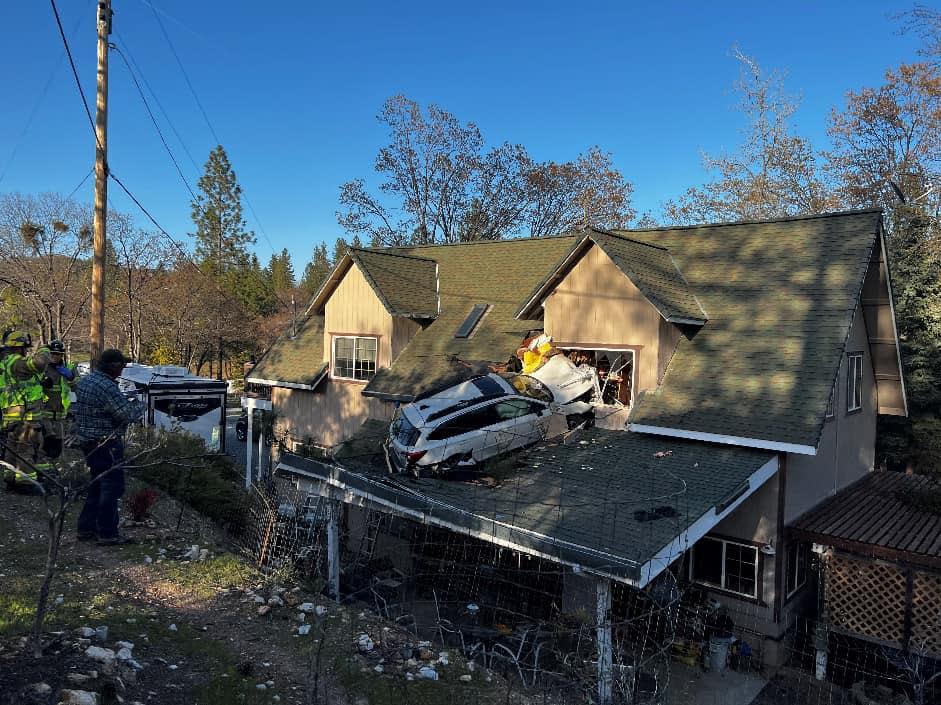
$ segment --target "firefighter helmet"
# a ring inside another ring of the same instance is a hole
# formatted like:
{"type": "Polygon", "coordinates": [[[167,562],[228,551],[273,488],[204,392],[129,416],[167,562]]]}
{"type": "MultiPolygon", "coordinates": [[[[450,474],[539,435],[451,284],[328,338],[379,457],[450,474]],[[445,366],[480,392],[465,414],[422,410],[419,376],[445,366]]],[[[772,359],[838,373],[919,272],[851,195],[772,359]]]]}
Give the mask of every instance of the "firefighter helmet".
{"type": "Polygon", "coordinates": [[[13,330],[6,336],[5,345],[11,348],[24,347],[28,347],[32,345],[31,337],[29,334],[19,330],[13,330]]]}
{"type": "Polygon", "coordinates": [[[49,343],[48,348],[51,353],[61,354],[65,354],[65,346],[61,340],[54,340],[49,343]]]}

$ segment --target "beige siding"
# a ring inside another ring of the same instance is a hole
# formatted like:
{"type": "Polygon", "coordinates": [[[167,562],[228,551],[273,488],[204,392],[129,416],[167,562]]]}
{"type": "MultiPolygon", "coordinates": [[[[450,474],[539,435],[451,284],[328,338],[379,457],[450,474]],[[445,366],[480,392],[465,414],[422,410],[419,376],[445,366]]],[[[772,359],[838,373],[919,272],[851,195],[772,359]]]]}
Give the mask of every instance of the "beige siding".
{"type": "Polygon", "coordinates": [[[661,318],[659,327],[660,329],[658,355],[658,370],[657,381],[658,385],[662,380],[667,367],[675,351],[677,345],[683,334],[680,328],[674,324],[668,323],[665,319],[661,318]]]}
{"type": "Polygon", "coordinates": [[[337,334],[369,335],[378,337],[377,366],[382,367],[390,366],[392,355],[393,318],[388,312],[356,265],[350,268],[325,305],[325,334],[324,347],[325,361],[329,361],[332,354],[332,337],[337,334]]]}
{"type": "Polygon", "coordinates": [[[661,316],[636,287],[598,246],[592,246],[570,271],[545,301],[545,330],[558,342],[588,346],[639,346],[636,379],[638,389],[654,389],[657,385],[660,364],[659,345],[661,316]]]}
{"type": "Polygon", "coordinates": [[[886,264],[880,243],[874,250],[863,289],[862,303],[876,377],[878,410],[880,414],[905,415],[905,409],[893,318],[888,285],[886,264]]]}
{"type": "Polygon", "coordinates": [[[394,403],[366,397],[361,394],[363,385],[326,380],[316,392],[275,387],[272,391],[272,405],[277,415],[276,434],[280,437],[285,435],[292,441],[303,442],[310,440],[319,445],[333,446],[350,437],[368,417],[390,421],[395,408],[394,403]]]}
{"type": "Polygon", "coordinates": [[[391,340],[391,360],[394,361],[406,346],[422,327],[414,320],[402,317],[395,317],[393,320],[393,326],[391,340]]]}
{"type": "MultiPolygon", "coordinates": [[[[287,434],[290,439],[301,442],[309,440],[325,446],[333,446],[351,436],[367,418],[391,419],[395,404],[362,396],[365,383],[335,380],[328,376],[315,392],[275,387],[272,394],[272,405],[278,417],[278,434],[287,434]]],[[[388,367],[420,327],[410,319],[392,318],[355,264],[347,272],[325,305],[324,361],[332,366],[333,336],[340,334],[378,337],[377,367],[388,367]]]]}
{"type": "Polygon", "coordinates": [[[834,417],[825,422],[816,456],[788,454],[788,464],[785,521],[789,523],[828,497],[873,469],[875,459],[876,401],[876,388],[864,317],[857,312],[847,344],[847,352],[863,352],[863,382],[862,407],[860,411],[847,414],[847,362],[844,354],[834,392],[834,417]]]}

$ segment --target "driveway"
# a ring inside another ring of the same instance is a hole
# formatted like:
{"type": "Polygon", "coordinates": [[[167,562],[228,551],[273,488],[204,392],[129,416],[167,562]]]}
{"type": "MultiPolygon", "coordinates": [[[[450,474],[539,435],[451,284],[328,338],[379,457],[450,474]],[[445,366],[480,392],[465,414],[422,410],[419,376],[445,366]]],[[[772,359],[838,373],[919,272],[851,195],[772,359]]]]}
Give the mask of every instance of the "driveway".
{"type": "MultiPolygon", "coordinates": [[[[238,468],[244,469],[246,460],[246,443],[237,439],[235,429],[236,422],[241,414],[241,408],[228,408],[226,416],[226,438],[225,442],[226,452],[233,460],[238,468]]],[[[268,470],[270,462],[269,447],[263,446],[264,464],[265,470],[268,470]]],[[[257,469],[257,440],[253,447],[253,466],[257,469]]]]}

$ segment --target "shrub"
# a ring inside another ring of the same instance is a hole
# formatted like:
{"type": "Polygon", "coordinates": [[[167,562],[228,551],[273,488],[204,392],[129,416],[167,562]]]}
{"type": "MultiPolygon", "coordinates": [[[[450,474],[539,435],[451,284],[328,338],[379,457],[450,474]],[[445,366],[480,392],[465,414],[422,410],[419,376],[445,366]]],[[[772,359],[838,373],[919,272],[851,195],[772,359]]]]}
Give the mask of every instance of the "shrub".
{"type": "Polygon", "coordinates": [[[139,522],[144,520],[149,514],[150,510],[156,501],[158,495],[157,491],[152,488],[147,488],[137,492],[127,500],[127,506],[132,516],[133,520],[139,522]]]}
{"type": "Polygon", "coordinates": [[[241,476],[231,458],[226,455],[210,451],[200,437],[181,431],[153,431],[149,428],[142,439],[144,445],[155,447],[137,458],[129,468],[140,479],[161,489],[217,523],[236,532],[245,525],[245,494],[240,484],[241,476]]]}

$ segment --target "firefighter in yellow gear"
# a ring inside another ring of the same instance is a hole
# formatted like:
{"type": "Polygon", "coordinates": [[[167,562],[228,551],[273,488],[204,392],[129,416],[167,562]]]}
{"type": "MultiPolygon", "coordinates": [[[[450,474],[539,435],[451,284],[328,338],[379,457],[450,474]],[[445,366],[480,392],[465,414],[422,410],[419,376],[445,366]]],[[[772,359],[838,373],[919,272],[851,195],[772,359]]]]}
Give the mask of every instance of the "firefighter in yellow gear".
{"type": "Polygon", "coordinates": [[[7,355],[0,366],[0,409],[2,413],[2,424],[7,450],[5,460],[20,472],[5,471],[5,479],[8,487],[14,489],[22,482],[31,487],[29,480],[38,481],[43,471],[50,469],[50,459],[43,446],[47,433],[46,423],[48,419],[46,390],[60,383],[57,370],[49,370],[52,357],[48,348],[38,351],[33,355],[27,354],[31,344],[30,336],[26,333],[14,330],[8,334],[6,340],[7,355]]]}

